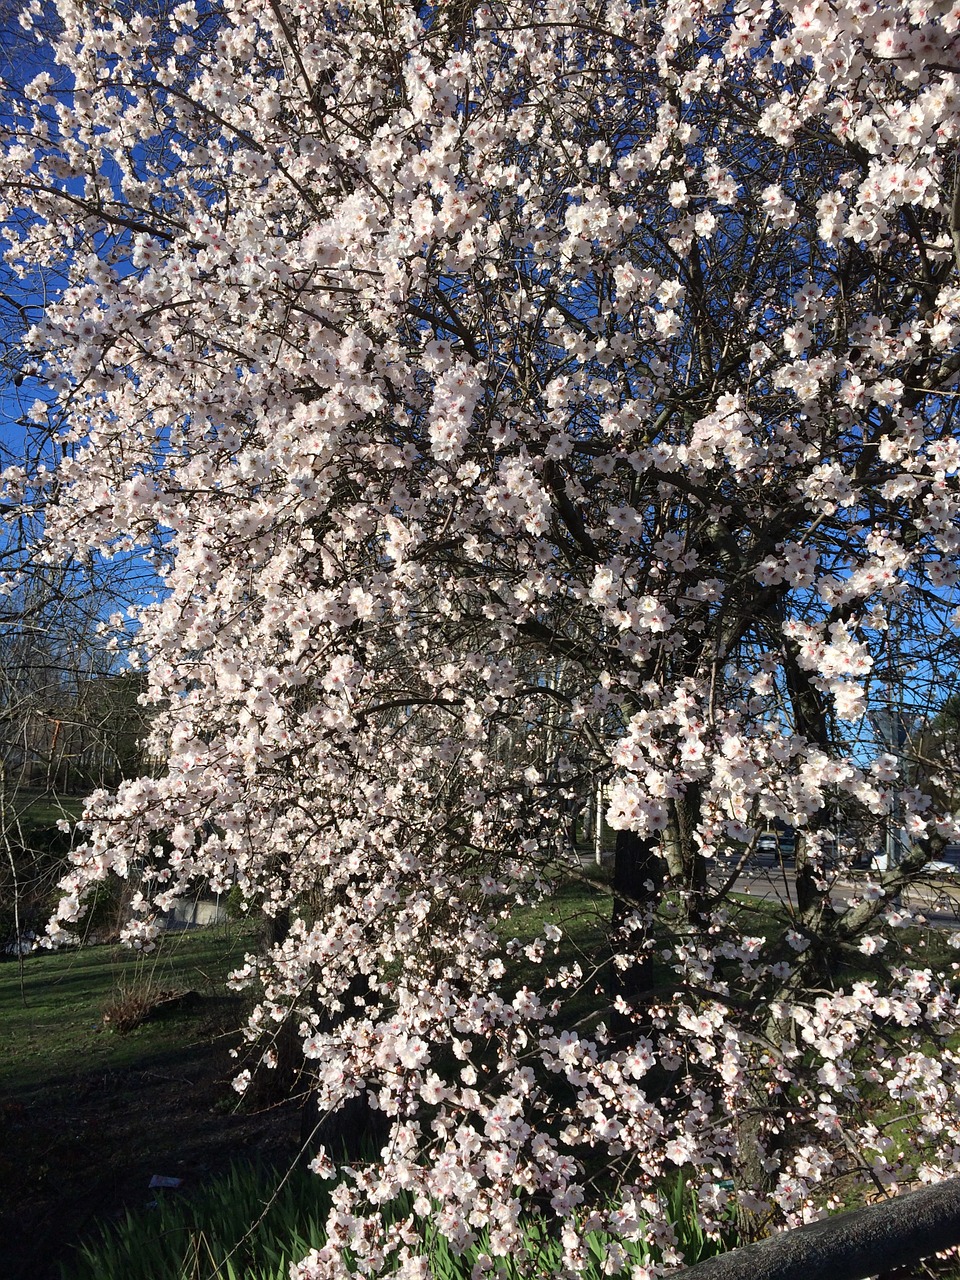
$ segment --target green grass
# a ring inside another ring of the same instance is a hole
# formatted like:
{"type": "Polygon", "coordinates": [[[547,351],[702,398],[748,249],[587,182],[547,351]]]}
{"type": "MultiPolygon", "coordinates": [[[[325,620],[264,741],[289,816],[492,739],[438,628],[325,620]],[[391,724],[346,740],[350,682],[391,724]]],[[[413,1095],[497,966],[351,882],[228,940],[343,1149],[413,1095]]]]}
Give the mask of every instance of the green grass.
{"type": "Polygon", "coordinates": [[[497,986],[504,999],[511,1000],[518,990],[525,986],[560,1004],[554,1021],[561,1026],[570,1026],[585,1021],[593,1015],[600,1016],[611,1002],[608,994],[610,949],[609,934],[613,897],[606,881],[587,872],[587,878],[570,878],[559,881],[553,894],[527,906],[512,905],[496,931],[505,950],[504,958],[506,973],[497,986]],[[562,935],[556,943],[546,942],[542,962],[528,956],[523,948],[536,941],[543,942],[546,928],[552,924],[560,929],[562,935]],[[545,992],[543,986],[545,976],[557,973],[565,968],[571,976],[545,992]],[[579,965],[580,977],[574,976],[579,965]]]}
{"type": "MultiPolygon", "coordinates": [[[[164,935],[157,953],[142,957],[120,947],[100,946],[28,957],[24,965],[22,1000],[18,965],[12,960],[0,964],[0,1090],[8,1091],[29,1083],[32,1088],[70,1072],[129,1065],[156,1047],[183,1040],[183,1020],[150,1022],[122,1037],[103,1024],[103,1009],[122,992],[150,985],[163,990],[194,990],[205,996],[223,996],[223,978],[256,943],[243,926],[234,923],[228,927],[164,935]]],[[[603,982],[608,949],[605,937],[613,899],[607,886],[591,876],[588,880],[571,879],[561,884],[555,894],[528,908],[512,909],[499,928],[504,944],[515,938],[519,945],[509,963],[504,989],[542,982],[543,966],[526,958],[522,947],[541,937],[548,924],[559,925],[563,936],[550,965],[580,963],[585,977],[579,993],[566,992],[566,1015],[581,1017],[597,1002],[597,986],[603,982]]],[[[773,903],[744,898],[733,900],[734,909],[751,932],[771,937],[788,924],[783,910],[773,903]]],[[[953,959],[944,937],[936,930],[903,929],[900,937],[920,963],[933,965],[953,959]]],[[[842,975],[843,980],[882,976],[887,955],[862,959],[842,975]]]]}
{"type": "MultiPolygon", "coordinates": [[[[165,936],[158,954],[141,958],[122,948],[103,946],[28,958],[24,965],[23,1005],[17,963],[0,964],[0,1094],[11,1099],[28,1091],[39,1100],[45,1090],[68,1090],[78,1074],[122,1070],[183,1047],[210,1012],[206,1011],[148,1023],[122,1037],[103,1025],[103,1010],[125,989],[198,990],[208,1009],[224,999],[223,977],[257,944],[245,924],[165,936]]],[[[322,1244],[323,1184],[312,1178],[287,1184],[266,1218],[262,1236],[254,1235],[231,1255],[269,1199],[269,1178],[248,1170],[188,1201],[175,1194],[160,1198],[157,1209],[132,1216],[94,1244],[86,1262],[79,1258],[68,1280],[138,1280],[142,1276],[160,1280],[286,1280],[289,1262],[322,1244]]],[[[612,896],[602,876],[567,880],[549,897],[529,907],[509,909],[500,923],[500,938],[517,943],[501,986],[505,994],[523,985],[540,986],[545,967],[525,957],[523,949],[553,923],[563,934],[549,965],[580,963],[584,977],[578,988],[555,989],[564,1006],[559,1021],[566,1025],[605,1005],[604,986],[612,896]]],[[[749,898],[732,900],[733,913],[748,932],[774,938],[788,923],[783,907],[749,898]]],[[[424,1221],[422,1230],[435,1276],[451,1280],[469,1277],[474,1260],[456,1260],[424,1221]]],[[[910,929],[899,934],[919,963],[936,965],[947,942],[937,931],[910,929]]],[[[529,1246],[539,1275],[550,1275],[558,1246],[531,1220],[529,1246]]],[[[848,959],[836,976],[840,985],[861,977],[883,979],[884,956],[848,959]]],[[[522,1274],[511,1261],[504,1280],[512,1280],[522,1274]]],[[[597,1278],[604,1241],[595,1240],[597,1278]]],[[[694,1256],[711,1243],[691,1241],[694,1256]]],[[[672,1210],[683,1225],[683,1205],[672,1210]]]]}
{"type": "MultiPolygon", "coordinates": [[[[562,931],[560,954],[564,962],[580,961],[588,964],[595,959],[598,946],[605,946],[613,902],[612,893],[602,881],[568,879],[559,884],[554,894],[528,907],[511,909],[500,930],[502,941],[507,942],[514,938],[523,946],[542,936],[547,925],[557,925],[562,931]]],[[[510,967],[510,980],[520,986],[529,977],[542,977],[542,966],[524,962],[522,952],[510,967]]]]}
{"type": "Polygon", "coordinates": [[[50,790],[20,788],[5,791],[0,806],[0,831],[4,839],[5,854],[0,861],[0,946],[13,942],[20,931],[28,930],[39,931],[56,906],[58,882],[66,871],[66,858],[72,842],[71,832],[58,829],[57,823],[62,820],[72,822],[79,817],[83,801],[77,796],[62,797],[50,790]]]}
{"type": "Polygon", "coordinates": [[[169,1045],[182,1044],[190,1018],[151,1021],[125,1035],[119,1035],[103,1022],[104,1009],[124,993],[151,987],[160,990],[197,991],[200,995],[221,999],[225,996],[224,977],[252,946],[252,939],[233,924],[227,929],[218,928],[164,935],[156,952],[143,957],[118,946],[85,947],[74,951],[32,955],[24,962],[22,991],[18,964],[11,959],[0,966],[0,1092],[10,1098],[19,1090],[38,1091],[51,1082],[86,1071],[122,1068],[169,1045]]]}
{"type": "MultiPolygon", "coordinates": [[[[74,1258],[62,1266],[64,1280],[287,1280],[290,1264],[324,1245],[324,1223],[330,1207],[331,1185],[300,1169],[285,1178],[252,1165],[238,1165],[191,1200],[173,1193],[158,1193],[155,1209],[126,1214],[123,1220],[96,1233],[78,1247],[74,1258]]],[[[548,1277],[559,1273],[562,1251],[554,1234],[534,1215],[524,1223],[524,1247],[509,1257],[496,1259],[502,1280],[517,1280],[526,1276],[548,1277]]],[[[488,1251],[486,1234],[458,1257],[428,1218],[418,1218],[418,1233],[434,1280],[469,1280],[480,1255],[488,1251]]],[[[677,1178],[663,1196],[663,1213],[674,1224],[681,1247],[691,1263],[731,1246],[705,1238],[699,1228],[690,1190],[677,1178]]],[[[590,1260],[580,1274],[586,1280],[600,1280],[612,1238],[594,1231],[587,1236],[590,1260]]],[[[407,1196],[382,1207],[386,1224],[403,1220],[412,1210],[407,1196]]],[[[643,1243],[624,1243],[630,1266],[658,1257],[643,1243]]]]}
{"type": "Polygon", "coordinates": [[[59,795],[49,790],[21,789],[7,797],[0,819],[0,823],[12,843],[41,857],[47,854],[62,852],[70,847],[70,835],[57,829],[57,823],[64,820],[74,823],[79,819],[83,806],[83,799],[78,796],[59,795]]]}
{"type": "Polygon", "coordinates": [[[18,814],[21,825],[26,829],[54,825],[61,819],[76,820],[80,815],[84,802],[82,796],[70,795],[60,795],[48,790],[23,788],[15,793],[10,809],[18,814]]]}
{"type": "MultiPolygon", "coordinates": [[[[12,959],[0,964],[0,1092],[9,1096],[26,1087],[35,1094],[49,1083],[86,1071],[122,1069],[166,1048],[181,1044],[190,1032],[191,1015],[179,1014],[174,1019],[151,1021],[122,1036],[103,1022],[104,1010],[121,995],[148,988],[199,992],[203,997],[224,998],[224,978],[257,944],[248,924],[232,921],[228,926],[162,935],[157,952],[142,957],[121,946],[88,946],[73,950],[29,955],[24,962],[22,988],[18,963],[12,959]]],[[[504,940],[516,937],[523,946],[541,935],[546,924],[557,923],[564,930],[561,957],[567,964],[579,960],[585,968],[595,963],[610,905],[609,896],[581,882],[569,882],[548,900],[514,913],[501,925],[504,940]]],[[[508,980],[514,990],[525,982],[536,983],[542,978],[542,967],[526,960],[521,950],[510,968],[508,980]]],[[[585,990],[579,999],[590,999],[585,990]]]]}

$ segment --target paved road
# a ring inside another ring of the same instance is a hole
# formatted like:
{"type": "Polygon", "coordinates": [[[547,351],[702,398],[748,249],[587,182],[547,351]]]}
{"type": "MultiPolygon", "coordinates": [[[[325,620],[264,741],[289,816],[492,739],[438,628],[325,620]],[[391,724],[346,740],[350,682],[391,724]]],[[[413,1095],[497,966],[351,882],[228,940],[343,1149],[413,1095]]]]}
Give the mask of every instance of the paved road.
{"type": "MultiPolygon", "coordinates": [[[[944,874],[927,884],[915,885],[901,898],[901,905],[911,912],[922,916],[932,928],[956,928],[960,922],[960,846],[949,846],[946,860],[957,867],[957,875],[944,874]]],[[[775,855],[762,853],[754,856],[732,886],[731,892],[796,906],[795,874],[792,866],[780,866],[775,855]]],[[[841,907],[851,898],[861,895],[871,877],[864,871],[837,881],[831,892],[831,900],[841,907]]],[[[718,862],[717,871],[710,876],[710,883],[717,888],[726,881],[734,866],[732,860],[718,862]]],[[[592,858],[582,856],[581,860],[586,871],[596,864],[592,858]]],[[[612,863],[613,853],[604,851],[603,865],[612,863]]]]}
{"type": "MultiPolygon", "coordinates": [[[[955,927],[960,919],[960,876],[954,877],[946,874],[928,883],[912,886],[901,898],[901,906],[912,912],[923,916],[932,927],[943,928],[955,927]]],[[[795,875],[792,866],[780,867],[773,856],[760,855],[736,881],[731,891],[769,900],[796,905],[795,875]]],[[[861,895],[871,878],[866,871],[838,880],[831,891],[831,900],[841,907],[850,899],[861,895]]],[[[711,876],[711,883],[722,884],[721,875],[711,876]]]]}

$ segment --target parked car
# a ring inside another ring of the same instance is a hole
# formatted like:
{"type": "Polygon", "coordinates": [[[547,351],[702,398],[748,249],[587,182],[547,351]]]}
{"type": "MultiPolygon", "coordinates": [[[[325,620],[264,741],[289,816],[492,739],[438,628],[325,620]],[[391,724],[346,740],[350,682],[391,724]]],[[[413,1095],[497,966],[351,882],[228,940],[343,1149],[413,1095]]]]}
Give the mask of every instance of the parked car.
{"type": "Polygon", "coordinates": [[[793,859],[795,852],[795,838],[792,831],[771,829],[761,833],[758,837],[755,851],[760,855],[785,860],[793,859]]]}

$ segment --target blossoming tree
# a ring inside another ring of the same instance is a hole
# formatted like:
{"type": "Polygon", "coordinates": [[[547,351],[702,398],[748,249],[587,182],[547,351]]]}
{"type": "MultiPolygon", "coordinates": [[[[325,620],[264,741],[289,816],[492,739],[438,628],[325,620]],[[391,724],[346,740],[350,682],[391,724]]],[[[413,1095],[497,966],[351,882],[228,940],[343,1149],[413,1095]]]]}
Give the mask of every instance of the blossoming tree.
{"type": "Polygon", "coordinates": [[[156,914],[202,879],[290,920],[277,943],[236,976],[263,984],[250,1035],[294,1018],[324,1111],[363,1095],[389,1126],[382,1152],[339,1188],[327,1247],[301,1264],[301,1277],[339,1276],[352,1258],[419,1275],[414,1235],[376,1230],[377,1205],[406,1190],[457,1248],[488,1227],[491,1255],[513,1252],[526,1208],[559,1216],[567,1268],[579,1267],[587,1228],[610,1232],[609,1268],[644,1230],[676,1259],[654,1192],[671,1169],[693,1180],[708,1230],[733,1201],[760,1224],[815,1216],[856,1185],[947,1177],[960,1167],[960,1084],[952,978],[906,956],[894,901],[956,828],[870,719],[895,697],[919,715],[955,669],[958,487],[960,10],[949,1],[502,0],[487,2],[213,0],[161,9],[33,0],[21,20],[47,50],[10,112],[0,169],[10,265],[62,278],[26,340],[50,387],[37,409],[60,458],[50,473],[6,472],[7,502],[43,493],[48,557],[151,555],[163,588],[137,611],[160,774],[93,797],[52,938],[68,932],[92,886],[110,874],[139,877],[132,942],[150,946],[156,914]],[[609,976],[571,957],[559,922],[530,942],[511,941],[511,915],[571,866],[570,823],[599,782],[618,844],[609,976]],[[795,887],[780,919],[747,931],[728,899],[735,864],[773,822],[797,830],[795,887]],[[907,832],[900,864],[851,889],[843,858],[876,848],[885,822],[907,832]],[[827,843],[839,813],[846,844],[827,843]]]}

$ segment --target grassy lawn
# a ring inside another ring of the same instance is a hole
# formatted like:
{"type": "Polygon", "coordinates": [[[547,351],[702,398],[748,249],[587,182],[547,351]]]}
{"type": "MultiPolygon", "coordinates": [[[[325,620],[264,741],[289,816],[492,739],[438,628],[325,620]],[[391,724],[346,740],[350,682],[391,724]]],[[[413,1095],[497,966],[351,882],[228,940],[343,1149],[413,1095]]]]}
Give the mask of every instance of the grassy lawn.
{"type": "Polygon", "coordinates": [[[11,810],[17,813],[24,829],[49,826],[64,818],[75,820],[80,816],[84,801],[81,795],[60,795],[48,790],[21,788],[14,794],[11,810]]]}
{"type": "MultiPolygon", "coordinates": [[[[513,906],[499,933],[505,943],[515,938],[523,946],[542,936],[545,928],[551,924],[560,927],[563,936],[560,952],[563,961],[589,963],[596,959],[597,946],[603,946],[610,920],[613,898],[607,879],[596,879],[587,873],[584,879],[574,878],[562,880],[552,895],[531,906],[520,908],[513,906]]],[[[510,967],[510,980],[521,985],[528,975],[522,955],[510,967]]],[[[542,975],[542,966],[534,965],[530,974],[542,975]]]]}
{"type": "Polygon", "coordinates": [[[227,998],[223,980],[255,942],[233,925],[223,928],[166,934],[156,952],[142,957],[118,946],[95,946],[67,952],[33,955],[24,962],[22,986],[18,963],[11,959],[0,965],[0,1092],[9,1099],[25,1088],[32,1093],[61,1078],[92,1071],[121,1069],[182,1042],[192,1023],[209,1017],[210,1004],[227,998]],[[196,992],[204,998],[189,1017],[189,1004],[175,1016],[150,1021],[122,1036],[104,1022],[104,1012],[119,1000],[151,991],[196,992]]]}
{"type": "Polygon", "coordinates": [[[12,842],[22,843],[25,848],[42,852],[52,847],[69,847],[70,840],[68,835],[57,830],[57,823],[65,819],[72,823],[78,820],[83,808],[84,798],[74,795],[60,795],[48,790],[23,788],[6,797],[1,820],[12,842]]]}
{"type": "Polygon", "coordinates": [[[49,790],[22,788],[5,792],[0,799],[0,827],[4,840],[4,853],[0,861],[0,949],[15,944],[18,932],[27,931],[42,932],[44,922],[55,909],[57,898],[57,883],[66,871],[66,857],[72,842],[71,832],[58,829],[57,823],[63,820],[73,822],[79,817],[83,802],[79,796],[60,796],[49,790]]]}
{"type": "MultiPolygon", "coordinates": [[[[299,1123],[295,1101],[283,1110],[239,1108],[228,1082],[238,1066],[227,1050],[238,1043],[244,1001],[226,992],[224,978],[258,944],[249,924],[236,924],[163,936],[157,952],[144,957],[113,945],[27,957],[22,979],[15,959],[0,965],[0,1219],[6,1202],[9,1222],[0,1223],[0,1235],[12,1260],[3,1280],[57,1280],[50,1263],[72,1254],[71,1245],[97,1221],[147,1204],[149,1177],[155,1172],[181,1177],[190,1198],[232,1160],[275,1160],[280,1168],[296,1149],[299,1123]],[[143,993],[195,992],[195,998],[121,1035],[103,1013],[143,993]]],[[[543,938],[547,925],[558,925],[562,935],[546,958],[550,971],[565,964],[572,978],[552,990],[562,1005],[557,1025],[570,1025],[600,1013],[608,1003],[608,928],[612,904],[608,870],[586,869],[583,878],[564,879],[552,896],[525,908],[505,905],[499,933],[509,955],[501,989],[506,997],[524,984],[539,988],[545,968],[524,950],[543,938]]],[[[729,905],[746,931],[773,939],[788,923],[781,905],[737,894],[729,905]]],[[[899,934],[918,964],[936,966],[950,955],[942,931],[912,928],[899,934]]],[[[846,956],[833,977],[838,986],[865,977],[886,984],[885,957],[846,956]]],[[[658,929],[666,943],[671,928],[665,920],[658,929]]],[[[135,1274],[124,1261],[116,1275],[135,1274]]],[[[108,1280],[101,1259],[98,1280],[108,1280]]]]}
{"type": "MultiPolygon", "coordinates": [[[[119,946],[101,945],[26,957],[21,982],[20,965],[12,958],[0,964],[0,1092],[9,1099],[24,1088],[32,1093],[80,1073],[123,1069],[183,1044],[217,1004],[234,999],[226,994],[224,979],[258,943],[248,925],[231,925],[162,935],[156,952],[143,956],[119,946]],[[123,1000],[128,1002],[145,992],[197,992],[203,999],[194,1007],[188,1004],[122,1035],[115,1030],[116,1017],[104,1022],[104,1013],[123,1000]]],[[[501,937],[520,943],[509,972],[509,983],[515,987],[542,980],[542,966],[526,960],[522,947],[542,935],[546,924],[556,924],[562,928],[561,960],[569,964],[581,963],[588,988],[590,972],[607,953],[602,950],[604,927],[609,918],[611,898],[604,886],[571,880],[560,887],[556,895],[520,912],[514,910],[502,924],[501,937]]]]}
{"type": "MultiPolygon", "coordinates": [[[[209,1014],[210,1005],[225,997],[224,978],[257,943],[244,926],[231,926],[164,935],[156,952],[144,957],[117,946],[84,947],[75,951],[32,955],[24,962],[22,988],[18,964],[12,959],[0,964],[0,1090],[7,1096],[22,1086],[34,1090],[52,1080],[81,1071],[122,1068],[163,1049],[181,1044],[192,1023],[209,1014]],[[190,1014],[189,1005],[171,1017],[149,1021],[126,1035],[118,1035],[103,1015],[111,1004],[147,991],[200,993],[207,1012],[190,1014]]],[[[500,925],[503,942],[517,939],[505,984],[514,987],[541,982],[544,967],[527,959],[523,949],[551,924],[560,926],[563,936],[551,963],[580,964],[584,980],[577,1003],[587,1002],[603,978],[602,967],[609,953],[604,939],[613,900],[608,886],[588,873],[585,879],[570,879],[560,885],[555,895],[521,911],[514,908],[500,925]]],[[[786,924],[782,910],[774,903],[737,895],[730,901],[752,932],[768,936],[786,924]]],[[[910,928],[900,935],[920,963],[936,965],[952,958],[941,931],[910,928]]],[[[882,977],[884,961],[864,959],[842,978],[882,977]]]]}
{"type": "Polygon", "coordinates": [[[145,958],[111,945],[26,957],[22,992],[16,960],[0,963],[0,1274],[4,1280],[60,1280],[59,1264],[94,1224],[146,1206],[155,1195],[148,1187],[153,1173],[176,1176],[191,1193],[234,1161],[256,1157],[283,1166],[296,1150],[300,1122],[296,1103],[259,1112],[240,1108],[229,1083],[238,1068],[228,1051],[239,1043],[245,1006],[242,997],[226,991],[224,978],[256,944],[246,925],[165,935],[157,954],[145,958]],[[121,1035],[102,1016],[124,993],[194,991],[191,1001],[167,1006],[163,1015],[121,1035]]]}

